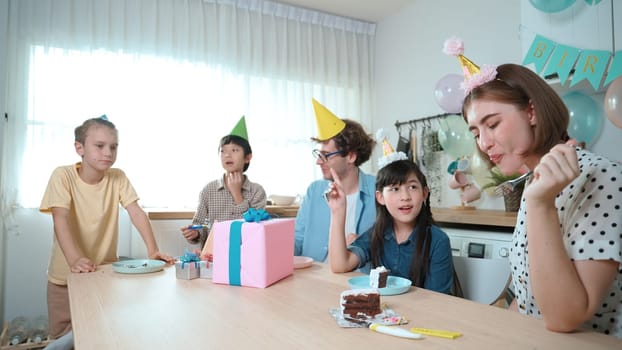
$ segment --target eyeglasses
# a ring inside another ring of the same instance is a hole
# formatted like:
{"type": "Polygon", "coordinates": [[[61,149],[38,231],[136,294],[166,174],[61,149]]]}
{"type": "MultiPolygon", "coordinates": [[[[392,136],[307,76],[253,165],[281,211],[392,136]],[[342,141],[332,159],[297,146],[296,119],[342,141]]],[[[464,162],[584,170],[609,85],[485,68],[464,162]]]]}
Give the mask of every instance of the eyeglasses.
{"type": "Polygon", "coordinates": [[[328,161],[329,157],[339,154],[341,155],[345,154],[345,151],[340,150],[332,152],[326,153],[323,152],[315,148],[312,152],[313,156],[318,160],[320,160],[324,162],[328,161]]]}

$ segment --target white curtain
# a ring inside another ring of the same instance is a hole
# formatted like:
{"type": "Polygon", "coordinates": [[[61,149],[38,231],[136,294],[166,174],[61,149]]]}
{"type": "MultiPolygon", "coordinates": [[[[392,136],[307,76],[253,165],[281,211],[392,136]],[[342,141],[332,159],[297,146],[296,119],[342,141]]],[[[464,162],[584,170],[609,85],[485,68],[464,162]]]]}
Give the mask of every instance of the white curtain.
{"type": "Polygon", "coordinates": [[[80,161],[73,148],[73,129],[86,119],[106,114],[119,130],[120,144],[116,166],[127,172],[145,207],[195,207],[200,189],[208,182],[223,174],[217,150],[220,137],[228,134],[241,116],[245,114],[253,157],[247,176],[265,187],[267,194],[302,194],[308,184],[320,176],[310,151],[315,147],[309,138],[317,134],[311,99],[316,98],[340,117],[358,120],[368,128],[370,121],[375,25],[268,1],[246,0],[9,0],[7,79],[7,109],[9,120],[3,137],[2,196],[4,211],[14,206],[37,207],[53,168],[80,161]]]}

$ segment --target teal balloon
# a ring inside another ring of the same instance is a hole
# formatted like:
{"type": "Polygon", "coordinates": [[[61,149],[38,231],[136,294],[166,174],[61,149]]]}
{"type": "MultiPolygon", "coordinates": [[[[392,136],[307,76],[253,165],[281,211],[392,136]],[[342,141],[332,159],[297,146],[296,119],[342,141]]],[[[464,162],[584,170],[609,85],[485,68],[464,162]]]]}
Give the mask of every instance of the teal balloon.
{"type": "Polygon", "coordinates": [[[602,108],[591,97],[579,92],[572,92],[562,97],[562,99],[568,108],[570,119],[568,129],[568,134],[579,142],[584,142],[588,145],[592,144],[599,136],[602,130],[604,119],[602,108]]]}
{"type": "Polygon", "coordinates": [[[599,4],[602,0],[585,0],[585,2],[589,5],[595,5],[599,4]]]}
{"type": "Polygon", "coordinates": [[[533,7],[541,11],[548,13],[552,13],[559,12],[566,9],[575,3],[576,0],[529,0],[533,7]]]}
{"type": "Polygon", "coordinates": [[[475,150],[475,143],[473,135],[468,129],[466,122],[458,115],[451,115],[440,121],[440,127],[437,134],[439,142],[443,148],[444,151],[454,158],[458,158],[471,155],[475,150]]]}

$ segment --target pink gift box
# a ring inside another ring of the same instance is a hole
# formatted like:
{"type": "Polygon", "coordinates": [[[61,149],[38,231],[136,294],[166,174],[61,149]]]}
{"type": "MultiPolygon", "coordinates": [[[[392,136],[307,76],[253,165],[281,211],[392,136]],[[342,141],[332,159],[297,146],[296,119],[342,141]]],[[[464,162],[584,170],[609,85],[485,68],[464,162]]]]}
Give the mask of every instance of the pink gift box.
{"type": "Polygon", "coordinates": [[[293,263],[294,230],[295,218],[281,218],[258,222],[243,222],[241,228],[241,244],[239,250],[239,276],[234,272],[230,278],[229,264],[230,256],[230,232],[232,223],[239,220],[218,222],[213,225],[213,267],[212,282],[223,284],[233,284],[238,278],[241,286],[264,288],[292,274],[294,269],[293,263]]]}

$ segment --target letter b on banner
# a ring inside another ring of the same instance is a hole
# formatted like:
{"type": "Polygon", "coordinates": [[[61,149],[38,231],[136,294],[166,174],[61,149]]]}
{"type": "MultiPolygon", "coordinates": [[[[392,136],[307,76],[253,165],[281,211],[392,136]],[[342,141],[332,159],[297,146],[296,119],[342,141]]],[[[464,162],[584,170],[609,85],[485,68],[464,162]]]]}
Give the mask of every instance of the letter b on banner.
{"type": "Polygon", "coordinates": [[[540,73],[544,67],[552,51],[555,46],[554,42],[539,35],[537,35],[533,42],[523,62],[523,66],[534,62],[536,68],[536,72],[540,73]]]}

